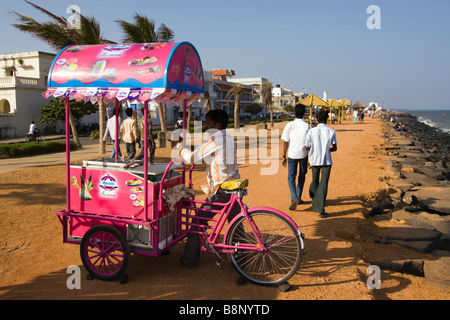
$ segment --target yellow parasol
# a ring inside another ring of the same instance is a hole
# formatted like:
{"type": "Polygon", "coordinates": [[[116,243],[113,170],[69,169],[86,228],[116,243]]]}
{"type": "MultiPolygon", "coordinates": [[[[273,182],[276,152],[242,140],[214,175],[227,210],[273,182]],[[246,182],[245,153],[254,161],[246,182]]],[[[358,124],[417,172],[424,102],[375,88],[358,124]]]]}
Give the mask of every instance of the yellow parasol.
{"type": "MultiPolygon", "coordinates": [[[[332,99],[327,102],[329,107],[330,107],[330,114],[329,118],[330,124],[332,121],[332,108],[334,107],[338,108],[341,107],[341,103],[334,99],[332,99]]],[[[340,109],[338,109],[339,116],[340,118],[340,109]]]]}
{"type": "Polygon", "coordinates": [[[315,106],[319,106],[326,107],[328,106],[327,102],[317,96],[313,94],[312,93],[298,103],[310,107],[310,124],[312,124],[312,107],[315,106]]]}

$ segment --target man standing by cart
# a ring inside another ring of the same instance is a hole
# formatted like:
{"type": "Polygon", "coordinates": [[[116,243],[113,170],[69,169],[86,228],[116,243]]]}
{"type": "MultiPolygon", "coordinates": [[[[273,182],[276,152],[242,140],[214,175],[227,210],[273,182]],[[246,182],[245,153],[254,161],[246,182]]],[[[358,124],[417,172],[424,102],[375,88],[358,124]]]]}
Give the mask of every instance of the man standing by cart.
{"type": "Polygon", "coordinates": [[[132,118],[133,112],[132,108],[127,108],[125,111],[127,118],[122,124],[120,130],[121,131],[123,140],[126,144],[126,149],[128,157],[129,160],[133,159],[135,155],[136,151],[135,143],[137,140],[137,136],[136,125],[134,119],[132,118]]]}
{"type": "MultiPolygon", "coordinates": [[[[153,164],[154,160],[156,146],[155,142],[153,138],[152,127],[152,121],[151,117],[152,116],[148,117],[148,132],[147,136],[148,138],[149,160],[150,164],[153,164]]],[[[144,115],[138,122],[139,133],[140,139],[140,148],[141,150],[138,156],[136,156],[135,160],[140,160],[144,158],[145,152],[145,119],[144,115]]],[[[144,114],[144,108],[143,106],[142,111],[144,114]]]]}
{"type": "MultiPolygon", "coordinates": [[[[188,163],[194,163],[204,160],[206,164],[206,171],[207,185],[201,187],[203,191],[207,194],[207,201],[211,202],[226,203],[230,200],[231,194],[225,192],[220,186],[223,182],[240,178],[237,165],[236,148],[234,138],[227,134],[226,130],[228,122],[228,114],[222,110],[218,109],[209,111],[206,115],[206,120],[205,127],[208,133],[212,133],[212,135],[193,151],[185,147],[180,141],[174,148],[179,151],[179,155],[188,163]]],[[[184,253],[180,261],[187,266],[194,267],[198,265],[200,258],[200,236],[196,233],[189,233],[186,244],[184,253]]],[[[240,208],[237,203],[232,209],[229,218],[229,222],[240,212],[240,208]]],[[[198,216],[211,218],[216,214],[199,210],[198,216]]],[[[201,207],[211,210],[219,210],[223,207],[217,206],[208,206],[204,205],[201,207]]],[[[199,219],[197,224],[205,224],[205,220],[199,219]]],[[[191,227],[191,230],[198,230],[198,227],[191,227]]]]}

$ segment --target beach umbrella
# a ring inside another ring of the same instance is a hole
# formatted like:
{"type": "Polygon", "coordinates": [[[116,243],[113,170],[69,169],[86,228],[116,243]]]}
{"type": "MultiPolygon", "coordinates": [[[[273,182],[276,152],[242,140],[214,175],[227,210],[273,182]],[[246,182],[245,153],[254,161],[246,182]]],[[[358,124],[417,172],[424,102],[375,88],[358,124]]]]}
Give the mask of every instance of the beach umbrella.
{"type": "MultiPolygon", "coordinates": [[[[330,115],[329,120],[331,124],[332,118],[332,111],[333,107],[336,108],[339,108],[341,106],[340,102],[336,101],[338,100],[332,99],[327,102],[327,103],[330,108],[330,115]]],[[[338,110],[338,112],[340,112],[339,109],[338,110]]]]}
{"type": "Polygon", "coordinates": [[[327,102],[322,99],[319,97],[313,94],[310,94],[305,98],[299,102],[299,103],[309,107],[310,109],[310,124],[312,124],[312,107],[315,106],[319,106],[326,107],[328,106],[327,102]]]}
{"type": "Polygon", "coordinates": [[[364,105],[359,101],[358,101],[350,107],[353,109],[362,109],[360,108],[364,109],[367,107],[364,105]]]}
{"type": "MultiPolygon", "coordinates": [[[[351,105],[351,102],[347,101],[349,100],[344,99],[340,101],[340,103],[343,108],[348,107],[352,106],[351,105]]],[[[348,120],[348,117],[347,118],[348,120]]]]}

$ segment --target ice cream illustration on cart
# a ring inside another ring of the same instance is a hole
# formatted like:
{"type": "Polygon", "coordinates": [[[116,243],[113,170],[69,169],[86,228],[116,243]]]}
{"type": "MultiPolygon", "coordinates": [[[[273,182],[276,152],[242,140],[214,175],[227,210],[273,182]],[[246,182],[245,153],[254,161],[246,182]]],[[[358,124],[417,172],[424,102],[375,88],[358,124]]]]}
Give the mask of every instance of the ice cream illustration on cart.
{"type": "Polygon", "coordinates": [[[92,200],[92,197],[89,192],[91,190],[94,188],[94,184],[91,180],[91,175],[86,182],[82,175],[80,175],[80,182],[81,186],[79,185],[76,177],[74,176],[70,179],[70,183],[74,186],[79,189],[79,193],[80,199],[85,200],[92,200]]]}

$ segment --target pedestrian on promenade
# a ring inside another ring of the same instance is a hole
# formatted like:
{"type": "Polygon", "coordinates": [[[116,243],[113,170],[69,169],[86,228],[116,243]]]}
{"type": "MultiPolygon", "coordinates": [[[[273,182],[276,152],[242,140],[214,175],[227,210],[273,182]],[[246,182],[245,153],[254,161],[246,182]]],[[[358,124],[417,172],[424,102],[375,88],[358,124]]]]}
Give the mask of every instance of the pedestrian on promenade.
{"type": "MultiPolygon", "coordinates": [[[[110,136],[113,142],[113,149],[111,153],[110,158],[114,158],[115,156],[115,149],[116,129],[116,116],[114,111],[113,110],[114,114],[108,119],[107,123],[105,133],[103,137],[103,141],[106,141],[107,136],[110,136]]],[[[121,154],[120,146],[120,142],[121,136],[120,138],[120,133],[119,131],[118,146],[118,155],[120,158],[121,154]]],[[[122,122],[121,117],[119,116],[118,126],[120,129],[122,122]]]]}
{"type": "Polygon", "coordinates": [[[354,121],[355,125],[358,121],[358,110],[355,109],[353,113],[354,121]]]}
{"type": "Polygon", "coordinates": [[[328,215],[325,211],[325,203],[327,195],[328,185],[332,164],[331,152],[337,151],[337,144],[335,131],[327,126],[328,113],[324,110],[320,110],[317,116],[318,126],[308,131],[305,141],[306,148],[309,152],[308,157],[312,172],[312,180],[309,191],[310,196],[312,199],[312,210],[318,213],[321,218],[327,217],[328,215]]]}
{"type": "Polygon", "coordinates": [[[137,140],[137,136],[136,125],[134,119],[132,118],[133,112],[131,108],[127,108],[125,111],[127,118],[122,124],[120,128],[124,142],[126,143],[126,149],[128,157],[129,160],[133,159],[134,155],[135,157],[136,149],[135,143],[137,140]]]}
{"type": "Polygon", "coordinates": [[[304,145],[306,134],[311,128],[311,126],[303,120],[305,112],[306,106],[301,104],[297,104],[294,110],[296,119],[285,126],[281,138],[284,142],[283,144],[282,163],[284,167],[288,166],[288,184],[290,191],[290,199],[291,203],[289,209],[292,211],[296,210],[298,204],[304,203],[301,199],[308,165],[308,153],[304,145]],[[288,151],[288,157],[285,156],[288,151]]]}
{"type": "MultiPolygon", "coordinates": [[[[149,160],[150,164],[153,164],[156,149],[156,145],[154,139],[153,140],[152,127],[152,120],[151,116],[149,117],[148,118],[148,135],[147,133],[148,141],[148,149],[150,154],[149,156],[149,160]]],[[[145,117],[143,116],[138,122],[139,133],[140,141],[140,148],[141,150],[138,156],[136,156],[135,160],[140,160],[144,158],[145,141],[144,142],[145,136],[145,117]]],[[[144,112],[144,106],[141,111],[144,112]]]]}
{"type": "MultiPolygon", "coordinates": [[[[214,129],[216,131],[197,148],[193,152],[181,143],[178,143],[174,148],[179,152],[181,157],[188,163],[193,163],[205,159],[206,165],[206,171],[207,185],[201,187],[207,196],[207,202],[226,203],[230,201],[231,194],[226,192],[220,187],[223,182],[241,178],[240,177],[237,164],[236,147],[233,137],[226,132],[228,121],[228,114],[224,111],[219,109],[209,111],[206,115],[205,127],[207,130],[214,129]]],[[[200,251],[201,247],[199,234],[192,233],[188,235],[183,256],[180,261],[187,266],[194,267],[198,265],[200,258],[200,251]]],[[[236,203],[233,207],[229,216],[229,222],[241,211],[240,206],[236,203]]],[[[201,205],[209,210],[221,210],[224,206],[208,205],[201,205]]],[[[198,215],[202,217],[212,217],[210,212],[204,211],[199,211],[198,215]]],[[[199,219],[196,224],[204,224],[207,222],[199,219]]],[[[197,231],[199,227],[190,227],[197,231]]]]}
{"type": "Polygon", "coordinates": [[[363,109],[360,109],[360,123],[364,123],[364,120],[365,114],[363,109]]]}

